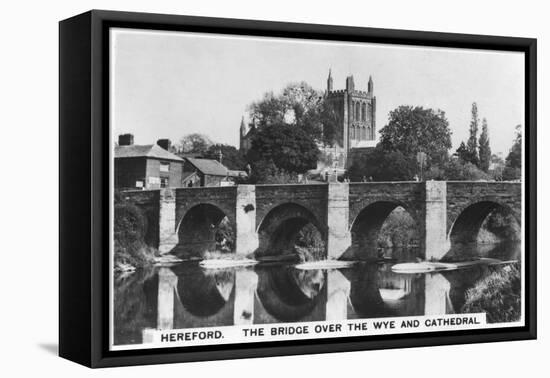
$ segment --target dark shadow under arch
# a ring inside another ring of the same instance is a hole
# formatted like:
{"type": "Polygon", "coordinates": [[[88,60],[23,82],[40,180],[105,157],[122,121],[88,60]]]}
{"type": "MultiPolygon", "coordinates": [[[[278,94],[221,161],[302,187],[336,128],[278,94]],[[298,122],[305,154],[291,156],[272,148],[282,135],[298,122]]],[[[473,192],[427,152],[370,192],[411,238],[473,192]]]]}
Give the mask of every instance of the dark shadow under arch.
{"type": "Polygon", "coordinates": [[[505,215],[511,215],[518,225],[521,224],[510,207],[488,200],[472,203],[462,211],[451,226],[449,234],[449,239],[451,243],[451,246],[462,244],[469,244],[477,242],[479,233],[484,222],[492,212],[500,212],[505,215]]]}
{"type": "Polygon", "coordinates": [[[300,205],[293,203],[285,203],[274,208],[267,214],[258,227],[259,247],[256,253],[256,257],[275,255],[285,255],[293,253],[296,239],[301,230],[305,227],[310,224],[319,232],[321,241],[324,243],[326,236],[325,229],[316,218],[311,211],[300,205]]]}
{"type": "Polygon", "coordinates": [[[177,229],[178,241],[178,245],[173,249],[172,253],[182,257],[203,257],[206,252],[220,251],[227,252],[233,251],[235,230],[224,211],[214,205],[208,204],[200,204],[193,207],[186,212],[179,224],[177,229]]]}
{"type": "Polygon", "coordinates": [[[378,258],[378,237],[381,229],[389,215],[398,207],[403,208],[414,221],[416,235],[420,235],[419,230],[419,224],[416,219],[415,214],[410,212],[404,204],[398,202],[386,201],[379,201],[370,204],[361,210],[353,222],[351,227],[352,247],[353,252],[356,258],[378,258]]]}

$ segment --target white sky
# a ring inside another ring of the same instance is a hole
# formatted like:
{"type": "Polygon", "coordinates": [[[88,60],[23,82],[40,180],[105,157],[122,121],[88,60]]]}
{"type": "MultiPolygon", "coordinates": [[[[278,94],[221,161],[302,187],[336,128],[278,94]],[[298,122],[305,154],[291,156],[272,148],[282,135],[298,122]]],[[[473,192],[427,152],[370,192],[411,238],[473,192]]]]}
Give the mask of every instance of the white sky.
{"type": "Polygon", "coordinates": [[[150,144],[161,138],[170,138],[174,143],[187,133],[198,132],[208,135],[213,141],[238,146],[240,121],[250,103],[259,99],[268,91],[278,92],[290,82],[306,81],[316,89],[325,90],[329,67],[334,79],[334,89],[344,89],[346,75],[354,74],[356,89],[366,90],[369,74],[373,77],[377,106],[376,122],[378,131],[387,123],[389,111],[400,105],[417,105],[445,110],[452,131],[453,150],[468,137],[471,103],[477,101],[480,118],[487,117],[492,151],[506,154],[513,143],[515,125],[524,123],[524,55],[520,53],[349,43],[251,37],[233,37],[205,34],[114,29],[111,35],[112,121],[114,138],[121,133],[134,133],[136,144],[150,144]]]}

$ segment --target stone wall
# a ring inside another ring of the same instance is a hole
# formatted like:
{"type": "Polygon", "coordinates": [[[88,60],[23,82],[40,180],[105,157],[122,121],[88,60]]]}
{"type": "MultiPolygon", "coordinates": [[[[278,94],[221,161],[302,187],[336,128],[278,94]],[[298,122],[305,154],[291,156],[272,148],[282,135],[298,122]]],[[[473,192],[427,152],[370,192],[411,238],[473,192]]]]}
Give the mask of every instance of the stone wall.
{"type": "Polygon", "coordinates": [[[237,186],[232,186],[230,187],[210,187],[188,188],[181,188],[175,189],[176,205],[176,226],[180,223],[184,215],[192,208],[200,204],[207,204],[215,206],[225,213],[234,227],[235,223],[235,217],[237,186]]]}
{"type": "Polygon", "coordinates": [[[376,202],[386,201],[394,203],[398,206],[402,206],[416,221],[420,221],[423,214],[424,191],[424,187],[423,183],[413,182],[371,182],[369,183],[353,183],[349,184],[350,191],[349,196],[350,207],[349,211],[350,221],[350,228],[360,212],[370,205],[376,202]]]}
{"type": "Polygon", "coordinates": [[[328,186],[324,184],[315,184],[309,185],[298,184],[294,185],[260,185],[256,186],[256,227],[258,228],[269,212],[280,205],[288,203],[293,203],[303,207],[313,214],[321,225],[326,225],[327,194],[328,186]]]}

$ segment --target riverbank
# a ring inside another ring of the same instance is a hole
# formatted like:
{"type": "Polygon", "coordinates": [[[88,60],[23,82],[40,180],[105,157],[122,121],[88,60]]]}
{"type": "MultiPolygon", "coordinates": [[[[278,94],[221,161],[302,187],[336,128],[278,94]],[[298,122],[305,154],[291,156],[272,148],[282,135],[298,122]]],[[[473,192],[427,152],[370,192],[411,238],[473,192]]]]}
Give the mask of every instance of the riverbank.
{"type": "Polygon", "coordinates": [[[490,268],[488,272],[471,288],[465,293],[465,302],[461,310],[462,313],[486,313],[488,323],[497,323],[518,321],[521,316],[521,271],[519,262],[505,266],[496,268],[490,268]]]}

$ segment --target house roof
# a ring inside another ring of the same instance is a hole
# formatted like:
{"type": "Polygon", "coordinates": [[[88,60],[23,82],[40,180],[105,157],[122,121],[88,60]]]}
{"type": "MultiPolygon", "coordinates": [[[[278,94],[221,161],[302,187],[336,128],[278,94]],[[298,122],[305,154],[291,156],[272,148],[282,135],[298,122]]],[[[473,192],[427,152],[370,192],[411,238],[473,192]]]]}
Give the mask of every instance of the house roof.
{"type": "Polygon", "coordinates": [[[183,159],[176,155],[170,152],[155,144],[150,145],[140,145],[118,146],[115,147],[115,158],[121,158],[144,157],[155,158],[160,159],[178,161],[183,161],[183,159]]]}
{"type": "Polygon", "coordinates": [[[248,176],[246,172],[247,171],[239,170],[228,170],[228,176],[233,177],[246,177],[248,176]]]}
{"type": "Polygon", "coordinates": [[[216,160],[212,159],[203,159],[187,157],[185,159],[191,163],[196,168],[204,174],[216,176],[227,176],[228,172],[227,168],[216,160]]]}

